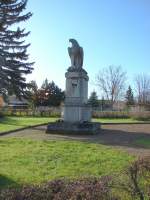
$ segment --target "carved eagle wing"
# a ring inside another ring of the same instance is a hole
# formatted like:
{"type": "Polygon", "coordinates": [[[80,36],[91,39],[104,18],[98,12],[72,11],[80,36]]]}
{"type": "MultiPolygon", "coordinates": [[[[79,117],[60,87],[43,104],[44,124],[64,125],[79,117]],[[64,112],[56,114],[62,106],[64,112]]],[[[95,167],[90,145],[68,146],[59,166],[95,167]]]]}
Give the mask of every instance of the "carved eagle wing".
{"type": "Polygon", "coordinates": [[[82,67],[83,66],[83,62],[84,56],[83,48],[81,46],[80,48],[80,52],[81,62],[82,67]]]}
{"type": "Polygon", "coordinates": [[[71,47],[68,47],[68,53],[71,59],[71,47]]]}

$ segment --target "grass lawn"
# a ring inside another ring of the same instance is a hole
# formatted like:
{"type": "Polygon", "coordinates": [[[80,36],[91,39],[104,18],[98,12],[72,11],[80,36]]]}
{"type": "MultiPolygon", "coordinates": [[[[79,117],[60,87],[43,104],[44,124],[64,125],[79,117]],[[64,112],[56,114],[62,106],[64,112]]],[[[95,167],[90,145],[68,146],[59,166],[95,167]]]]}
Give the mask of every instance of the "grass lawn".
{"type": "Polygon", "coordinates": [[[32,125],[37,125],[39,124],[51,122],[56,120],[56,118],[40,117],[4,117],[6,118],[1,118],[0,121],[0,133],[3,132],[17,129],[32,125]]]}
{"type": "Polygon", "coordinates": [[[145,148],[150,148],[150,139],[141,138],[143,139],[139,139],[135,141],[135,144],[142,146],[145,148]]]}
{"type": "MultiPolygon", "coordinates": [[[[0,119],[0,133],[3,132],[13,130],[20,128],[21,128],[32,125],[36,125],[44,123],[53,122],[51,121],[55,121],[59,118],[40,117],[5,117],[0,119]]],[[[129,118],[127,119],[114,119],[100,118],[98,119],[93,119],[94,122],[109,123],[129,123],[142,122],[144,121],[140,121],[129,118]]],[[[147,121],[146,122],[147,124],[147,121]]]]}
{"type": "Polygon", "coordinates": [[[102,145],[79,142],[69,141],[37,141],[26,139],[13,139],[0,139],[0,187],[17,186],[24,184],[36,184],[41,183],[48,180],[56,179],[64,177],[69,178],[75,178],[91,176],[99,176],[112,174],[120,171],[134,159],[133,157],[122,151],[113,149],[113,148],[102,145]]]}

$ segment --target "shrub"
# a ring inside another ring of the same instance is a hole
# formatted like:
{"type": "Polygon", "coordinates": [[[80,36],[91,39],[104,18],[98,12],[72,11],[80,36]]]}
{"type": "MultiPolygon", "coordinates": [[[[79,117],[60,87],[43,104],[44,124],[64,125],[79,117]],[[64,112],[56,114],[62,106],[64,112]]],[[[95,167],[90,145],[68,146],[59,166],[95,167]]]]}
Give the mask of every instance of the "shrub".
{"type": "Polygon", "coordinates": [[[0,110],[0,118],[4,117],[3,116],[3,114],[0,110]]]}
{"type": "Polygon", "coordinates": [[[136,120],[140,120],[147,121],[145,120],[149,121],[150,119],[150,112],[148,111],[140,111],[136,112],[126,111],[93,111],[92,114],[93,118],[118,118],[118,119],[121,118],[132,118],[136,120]]]}
{"type": "Polygon", "coordinates": [[[24,116],[22,117],[26,116],[41,117],[60,117],[61,115],[61,111],[60,107],[42,107],[42,109],[38,108],[34,109],[26,109],[14,108],[10,107],[6,107],[3,109],[3,113],[7,116],[24,116]]]}
{"type": "Polygon", "coordinates": [[[138,112],[131,112],[130,115],[133,119],[147,121],[145,120],[149,121],[150,119],[150,112],[148,111],[142,111],[138,112]]]}
{"type": "Polygon", "coordinates": [[[99,200],[97,199],[106,200],[117,200],[117,198],[113,197],[111,192],[110,185],[111,180],[110,177],[103,177],[99,179],[94,178],[72,181],[59,180],[51,181],[47,183],[40,186],[32,186],[24,187],[20,189],[12,189],[2,190],[0,194],[0,199],[3,200],[5,199],[10,200],[20,200],[18,199],[27,200],[71,200],[99,200]]]}
{"type": "Polygon", "coordinates": [[[129,112],[125,111],[93,111],[92,114],[93,118],[129,118],[130,117],[129,112]]]}
{"type": "Polygon", "coordinates": [[[4,117],[4,114],[2,109],[0,107],[0,118],[4,117]]]}
{"type": "Polygon", "coordinates": [[[123,192],[126,191],[131,198],[132,199],[137,199],[144,200],[149,199],[150,195],[150,156],[142,158],[140,158],[132,163],[125,171],[125,173],[121,178],[119,181],[118,177],[116,178],[114,183],[113,185],[117,188],[122,190],[123,192]]]}

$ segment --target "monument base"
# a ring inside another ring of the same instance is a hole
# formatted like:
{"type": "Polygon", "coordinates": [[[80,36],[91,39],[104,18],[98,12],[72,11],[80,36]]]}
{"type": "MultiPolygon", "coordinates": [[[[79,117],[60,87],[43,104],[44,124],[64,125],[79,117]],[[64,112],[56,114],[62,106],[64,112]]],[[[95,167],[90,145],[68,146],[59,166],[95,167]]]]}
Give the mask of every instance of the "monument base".
{"type": "Polygon", "coordinates": [[[100,133],[100,125],[102,124],[95,122],[83,122],[81,123],[77,122],[73,123],[69,122],[54,122],[50,123],[47,127],[46,133],[53,134],[79,134],[77,135],[84,134],[95,134],[100,133]]]}
{"type": "Polygon", "coordinates": [[[74,123],[80,123],[86,121],[88,121],[88,123],[91,119],[91,106],[85,104],[81,105],[75,104],[76,105],[72,104],[67,104],[66,102],[63,108],[62,107],[63,111],[62,118],[63,118],[65,122],[74,123]]]}

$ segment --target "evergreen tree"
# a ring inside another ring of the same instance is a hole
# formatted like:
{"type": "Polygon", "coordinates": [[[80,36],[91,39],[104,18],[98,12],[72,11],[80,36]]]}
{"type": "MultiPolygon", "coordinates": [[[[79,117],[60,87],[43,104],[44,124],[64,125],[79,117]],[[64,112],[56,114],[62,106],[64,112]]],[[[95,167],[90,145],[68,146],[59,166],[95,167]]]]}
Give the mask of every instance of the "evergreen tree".
{"type": "Polygon", "coordinates": [[[89,101],[88,101],[92,106],[93,107],[98,107],[99,105],[98,97],[95,91],[93,91],[90,96],[89,99],[89,101]]]}
{"type": "Polygon", "coordinates": [[[127,106],[134,105],[135,101],[134,103],[134,97],[132,89],[130,85],[129,84],[128,90],[126,92],[126,97],[125,95],[126,100],[126,104],[127,106]]]}
{"type": "Polygon", "coordinates": [[[52,106],[59,106],[64,99],[64,92],[52,81],[53,82],[49,83],[48,99],[48,104],[52,106]]]}
{"type": "Polygon", "coordinates": [[[36,81],[32,80],[33,81],[29,82],[27,92],[29,99],[28,97],[28,101],[30,102],[30,105],[32,108],[36,106],[37,102],[38,87],[36,81]]]}
{"type": "Polygon", "coordinates": [[[41,87],[41,89],[45,89],[45,90],[49,88],[49,83],[47,78],[46,78],[43,83],[41,87]]]}
{"type": "Polygon", "coordinates": [[[23,14],[22,13],[25,9],[26,8],[27,0],[1,0],[0,3],[0,90],[2,90],[2,88],[13,91],[18,97],[25,96],[26,92],[25,92],[28,84],[26,83],[26,79],[24,76],[32,72],[33,68],[31,66],[34,64],[32,63],[27,62],[28,58],[27,49],[28,48],[30,44],[25,44],[24,38],[29,35],[29,32],[26,32],[25,29],[22,29],[18,27],[16,29],[16,24],[20,23],[20,22],[28,20],[32,15],[30,12],[23,14]]]}
{"type": "Polygon", "coordinates": [[[106,105],[107,100],[104,99],[104,97],[103,95],[100,101],[99,99],[99,104],[101,108],[102,112],[104,110],[107,104],[106,105]]]}

